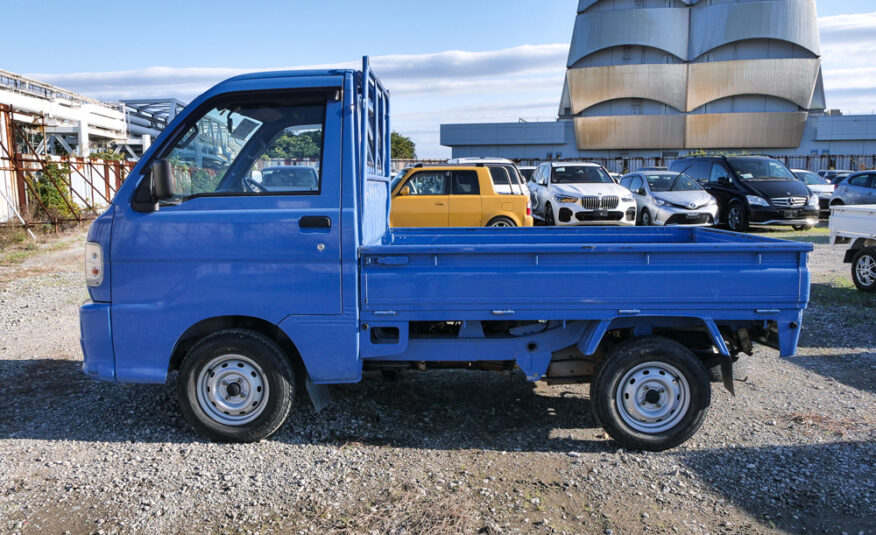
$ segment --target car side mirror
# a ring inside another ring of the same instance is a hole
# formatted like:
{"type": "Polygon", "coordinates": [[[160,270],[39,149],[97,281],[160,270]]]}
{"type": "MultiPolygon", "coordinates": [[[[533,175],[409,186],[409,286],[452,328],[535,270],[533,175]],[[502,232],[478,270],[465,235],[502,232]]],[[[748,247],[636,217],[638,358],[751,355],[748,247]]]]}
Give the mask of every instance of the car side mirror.
{"type": "Polygon", "coordinates": [[[154,198],[159,201],[169,199],[173,197],[173,183],[172,179],[173,173],[170,161],[166,159],[159,159],[151,166],[152,191],[154,198]]]}
{"type": "Polygon", "coordinates": [[[718,177],[717,182],[718,184],[723,185],[731,185],[731,181],[728,177],[724,176],[720,176],[722,177],[718,177]]]}
{"type": "Polygon", "coordinates": [[[399,191],[398,195],[401,196],[406,196],[410,195],[410,190],[409,186],[405,186],[399,191]]]}
{"type": "Polygon", "coordinates": [[[646,190],[642,187],[643,188],[639,188],[636,192],[636,194],[643,196],[646,196],[646,190]]]}
{"type": "Polygon", "coordinates": [[[261,184],[263,181],[263,176],[260,170],[253,170],[251,174],[251,180],[257,184],[261,184]]]}

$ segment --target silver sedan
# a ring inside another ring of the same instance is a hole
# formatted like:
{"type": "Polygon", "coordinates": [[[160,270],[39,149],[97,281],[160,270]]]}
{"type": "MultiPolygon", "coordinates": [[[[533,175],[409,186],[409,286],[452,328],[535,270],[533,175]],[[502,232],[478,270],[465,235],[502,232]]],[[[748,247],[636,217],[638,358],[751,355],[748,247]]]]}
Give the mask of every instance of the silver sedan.
{"type": "Polygon", "coordinates": [[[644,226],[655,225],[673,225],[710,226],[715,224],[717,220],[718,206],[716,200],[698,184],[696,180],[684,174],[665,171],[634,172],[622,177],[620,184],[631,191],[636,201],[639,215],[639,224],[644,226]]]}

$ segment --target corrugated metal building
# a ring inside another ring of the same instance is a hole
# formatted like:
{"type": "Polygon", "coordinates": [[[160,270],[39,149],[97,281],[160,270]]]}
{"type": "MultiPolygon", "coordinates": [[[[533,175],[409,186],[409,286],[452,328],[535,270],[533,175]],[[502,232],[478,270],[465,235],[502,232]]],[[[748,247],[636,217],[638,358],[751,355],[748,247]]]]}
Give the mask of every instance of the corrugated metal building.
{"type": "Polygon", "coordinates": [[[522,160],[631,157],[670,158],[696,150],[725,150],[796,154],[871,154],[876,152],[876,117],[826,115],[815,0],[580,0],[578,7],[557,123],[450,124],[441,126],[441,144],[452,147],[454,157],[475,155],[507,157],[522,160]]]}

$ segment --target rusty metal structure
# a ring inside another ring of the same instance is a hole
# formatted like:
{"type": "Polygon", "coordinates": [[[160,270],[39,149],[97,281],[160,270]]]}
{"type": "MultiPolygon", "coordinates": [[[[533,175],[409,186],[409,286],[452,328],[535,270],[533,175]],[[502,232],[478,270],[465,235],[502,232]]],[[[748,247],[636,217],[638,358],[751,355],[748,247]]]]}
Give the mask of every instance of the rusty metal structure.
{"type": "Polygon", "coordinates": [[[15,109],[11,105],[0,104],[0,225],[29,226],[49,224],[55,227],[64,222],[80,222],[93,217],[109,204],[114,194],[134,165],[134,162],[110,160],[70,155],[52,155],[47,150],[48,135],[44,118],[29,113],[21,114],[22,120],[17,118],[15,109]]]}

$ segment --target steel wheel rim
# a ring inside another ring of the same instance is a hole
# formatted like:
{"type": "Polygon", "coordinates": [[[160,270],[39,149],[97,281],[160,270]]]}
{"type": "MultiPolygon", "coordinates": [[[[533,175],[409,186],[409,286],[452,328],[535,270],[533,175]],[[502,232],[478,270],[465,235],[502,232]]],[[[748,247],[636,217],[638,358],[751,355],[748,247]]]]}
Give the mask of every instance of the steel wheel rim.
{"type": "Polygon", "coordinates": [[[734,229],[738,227],[741,220],[741,210],[737,207],[732,207],[728,215],[728,223],[730,227],[734,229]]]}
{"type": "Polygon", "coordinates": [[[232,426],[240,426],[250,423],[261,415],[265,407],[265,401],[269,394],[269,387],[263,371],[260,366],[248,357],[236,354],[227,354],[213,358],[202,368],[197,380],[196,387],[199,406],[209,418],[221,424],[232,426]]]}
{"type": "Polygon", "coordinates": [[[687,379],[677,368],[665,362],[649,361],[635,366],[626,373],[618,385],[616,396],[617,409],[623,421],[636,431],[649,434],[656,434],[669,430],[680,422],[686,414],[690,405],[691,393],[687,379]]]}
{"type": "Polygon", "coordinates": [[[862,255],[858,260],[855,267],[856,269],[856,275],[861,283],[866,286],[872,286],[876,280],[876,260],[873,256],[867,255],[862,255]]]}

